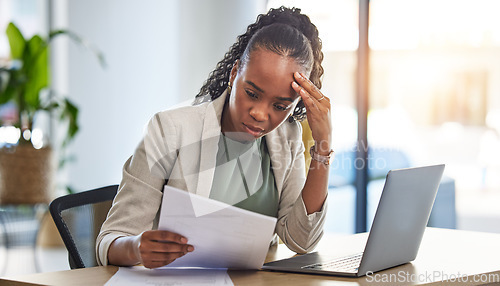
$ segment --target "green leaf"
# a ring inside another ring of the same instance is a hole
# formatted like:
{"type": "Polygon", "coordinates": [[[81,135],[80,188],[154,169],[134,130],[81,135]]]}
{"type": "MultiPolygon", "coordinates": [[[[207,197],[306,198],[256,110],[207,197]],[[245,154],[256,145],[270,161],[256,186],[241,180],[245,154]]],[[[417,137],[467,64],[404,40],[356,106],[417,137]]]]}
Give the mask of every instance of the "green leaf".
{"type": "MultiPolygon", "coordinates": [[[[0,104],[3,104],[13,100],[18,97],[19,94],[23,92],[25,77],[22,70],[22,64],[19,64],[19,67],[15,68],[12,67],[8,69],[4,68],[2,72],[8,73],[8,78],[5,83],[2,83],[2,87],[0,90],[0,104]]],[[[9,41],[10,48],[11,52],[11,58],[18,61],[18,63],[22,63],[24,57],[26,42],[22,34],[18,28],[13,23],[9,23],[6,30],[6,34],[9,41]]],[[[17,100],[21,100],[20,98],[17,100]]],[[[18,104],[21,102],[17,102],[18,104]]]]}
{"type": "Polygon", "coordinates": [[[0,105],[8,102],[12,100],[14,97],[16,90],[15,80],[16,74],[14,70],[4,69],[2,68],[0,72],[4,73],[0,75],[0,79],[1,83],[0,84],[0,105]]]}
{"type": "Polygon", "coordinates": [[[15,24],[11,22],[8,26],[6,30],[6,33],[9,41],[12,59],[22,59],[26,43],[26,41],[24,37],[20,31],[15,24]]]}
{"type": "Polygon", "coordinates": [[[73,187],[68,186],[66,186],[66,191],[67,189],[68,194],[73,194],[77,192],[72,188],[73,187]]]}
{"type": "Polygon", "coordinates": [[[16,93],[16,90],[13,85],[9,83],[6,87],[4,91],[1,93],[0,94],[0,105],[4,104],[12,100],[14,97],[16,93]]]}
{"type": "Polygon", "coordinates": [[[40,109],[48,112],[51,112],[60,108],[60,107],[59,103],[55,102],[54,103],[50,103],[47,105],[42,106],[40,109]]]}
{"type": "Polygon", "coordinates": [[[66,146],[74,137],[77,133],[79,129],[78,118],[78,109],[75,104],[72,103],[69,99],[65,98],[64,101],[64,107],[63,111],[61,115],[61,119],[69,119],[67,136],[63,143],[63,146],[66,146]]]}
{"type": "Polygon", "coordinates": [[[61,169],[68,163],[75,162],[76,162],[76,156],[74,155],[69,156],[61,155],[61,159],[60,159],[58,168],[61,169]]]}
{"type": "Polygon", "coordinates": [[[28,80],[26,84],[25,97],[26,108],[31,110],[28,111],[34,112],[40,108],[40,100],[39,95],[41,90],[49,86],[49,81],[48,47],[46,42],[39,36],[35,35],[28,41],[27,50],[25,57],[26,61],[23,68],[24,68],[27,74],[28,80]]]}

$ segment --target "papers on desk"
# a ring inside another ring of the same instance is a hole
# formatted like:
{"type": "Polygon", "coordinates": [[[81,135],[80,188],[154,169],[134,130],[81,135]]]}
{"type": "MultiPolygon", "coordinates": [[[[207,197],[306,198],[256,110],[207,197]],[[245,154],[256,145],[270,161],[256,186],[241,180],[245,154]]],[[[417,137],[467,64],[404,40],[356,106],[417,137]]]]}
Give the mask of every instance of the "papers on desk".
{"type": "Polygon", "coordinates": [[[242,209],[217,201],[186,192],[169,186],[165,186],[158,229],[171,231],[186,236],[189,244],[193,245],[195,250],[179,258],[165,268],[176,267],[230,268],[235,269],[260,269],[264,262],[275,228],[276,218],[263,215],[242,209]]]}
{"type": "Polygon", "coordinates": [[[120,267],[118,271],[104,286],[125,285],[176,285],[180,286],[203,285],[234,285],[226,271],[217,269],[150,269],[140,266],[133,267],[120,267]]]}

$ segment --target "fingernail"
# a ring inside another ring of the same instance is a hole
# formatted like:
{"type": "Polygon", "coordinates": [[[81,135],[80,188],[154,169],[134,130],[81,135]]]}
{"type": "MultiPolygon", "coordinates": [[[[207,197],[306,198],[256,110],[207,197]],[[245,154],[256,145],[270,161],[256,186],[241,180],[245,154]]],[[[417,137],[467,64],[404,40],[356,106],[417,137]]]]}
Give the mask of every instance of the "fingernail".
{"type": "Polygon", "coordinates": [[[188,246],[187,249],[188,252],[192,252],[194,249],[194,247],[192,246],[188,246]]]}
{"type": "Polygon", "coordinates": [[[183,236],[180,240],[180,242],[184,244],[188,242],[188,240],[184,237],[183,236]]]}
{"type": "Polygon", "coordinates": [[[297,88],[299,86],[296,82],[292,82],[292,86],[295,88],[297,88]]]}
{"type": "Polygon", "coordinates": [[[303,77],[299,72],[295,72],[296,76],[299,78],[303,78],[303,77]]]}

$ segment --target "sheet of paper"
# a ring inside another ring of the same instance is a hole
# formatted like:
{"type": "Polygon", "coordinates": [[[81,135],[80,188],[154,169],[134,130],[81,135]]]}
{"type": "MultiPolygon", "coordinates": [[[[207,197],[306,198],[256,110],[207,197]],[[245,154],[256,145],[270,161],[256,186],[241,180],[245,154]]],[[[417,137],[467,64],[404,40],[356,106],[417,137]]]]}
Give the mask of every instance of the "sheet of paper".
{"type": "Polygon", "coordinates": [[[229,276],[226,270],[214,269],[148,269],[142,266],[135,266],[133,267],[120,267],[116,274],[105,284],[105,286],[124,285],[152,285],[159,286],[176,285],[180,286],[217,285],[234,285],[229,276]]]}
{"type": "Polygon", "coordinates": [[[276,224],[276,218],[263,215],[235,207],[224,203],[176,189],[169,186],[165,186],[158,229],[167,230],[181,234],[187,238],[190,244],[194,246],[195,250],[174,261],[165,267],[194,267],[217,268],[248,269],[260,269],[263,265],[276,224]]]}

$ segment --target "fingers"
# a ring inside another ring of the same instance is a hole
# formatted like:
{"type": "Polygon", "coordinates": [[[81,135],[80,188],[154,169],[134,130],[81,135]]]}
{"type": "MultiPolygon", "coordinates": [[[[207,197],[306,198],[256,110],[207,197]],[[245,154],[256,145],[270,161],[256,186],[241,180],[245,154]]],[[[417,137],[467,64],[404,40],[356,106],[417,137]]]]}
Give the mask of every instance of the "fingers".
{"type": "Polygon", "coordinates": [[[312,108],[318,109],[318,107],[316,104],[314,99],[300,86],[295,82],[292,82],[292,87],[301,97],[305,105],[308,110],[312,108]]]}
{"type": "Polygon", "coordinates": [[[312,98],[313,99],[315,104],[323,101],[329,105],[329,98],[324,96],[318,88],[306,77],[302,74],[298,72],[294,72],[294,78],[295,78],[297,82],[292,83],[292,86],[297,93],[303,98],[308,96],[312,98]]]}
{"type": "Polygon", "coordinates": [[[148,231],[144,232],[142,236],[149,240],[160,241],[177,242],[175,243],[186,244],[187,242],[187,238],[175,233],[167,231],[155,230],[153,231],[148,231]]]}
{"type": "Polygon", "coordinates": [[[142,264],[147,268],[155,268],[164,266],[169,264],[176,260],[176,259],[181,257],[185,255],[187,253],[182,252],[172,253],[157,253],[151,252],[149,253],[145,253],[143,257],[144,260],[142,264]]]}
{"type": "Polygon", "coordinates": [[[187,238],[184,237],[178,234],[166,231],[156,230],[146,231],[141,235],[140,242],[138,249],[140,256],[141,263],[148,268],[154,268],[163,266],[171,263],[176,259],[190,252],[194,251],[194,246],[187,244],[187,238]]]}
{"type": "Polygon", "coordinates": [[[162,242],[152,241],[146,246],[148,247],[148,251],[155,252],[183,252],[185,253],[190,252],[194,249],[192,245],[184,244],[173,243],[167,242],[162,242]]]}
{"type": "Polygon", "coordinates": [[[330,101],[328,97],[324,96],[318,88],[308,79],[302,73],[295,72],[294,77],[296,81],[292,82],[292,87],[301,97],[306,109],[308,122],[312,132],[312,136],[315,142],[326,142],[329,146],[331,140],[330,101]]]}

